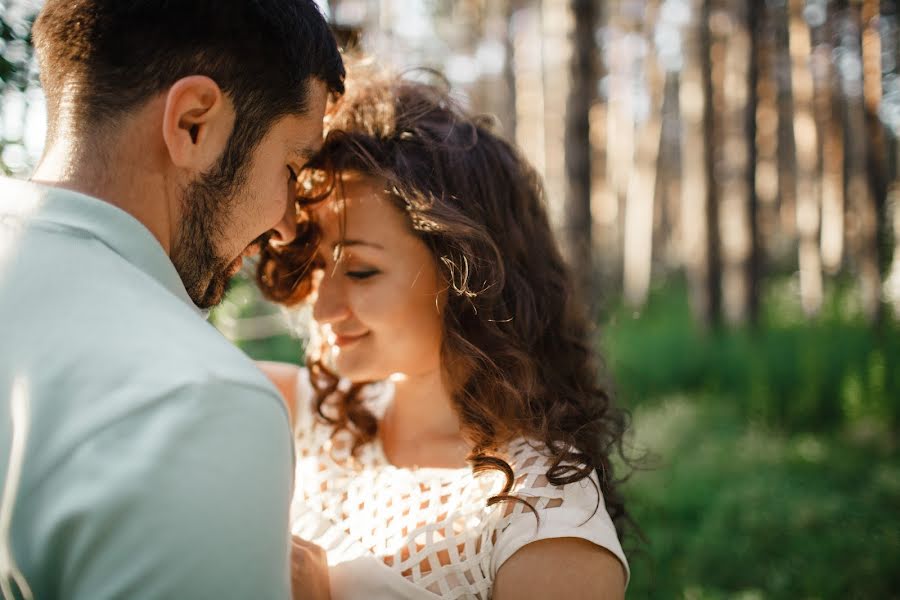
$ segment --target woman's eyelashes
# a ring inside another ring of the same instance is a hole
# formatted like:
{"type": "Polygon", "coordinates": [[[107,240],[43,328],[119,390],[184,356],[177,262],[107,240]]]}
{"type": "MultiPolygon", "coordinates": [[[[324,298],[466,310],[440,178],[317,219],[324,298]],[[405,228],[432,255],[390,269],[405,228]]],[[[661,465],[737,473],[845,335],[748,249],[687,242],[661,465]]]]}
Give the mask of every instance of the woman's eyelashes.
{"type": "Polygon", "coordinates": [[[356,270],[347,270],[345,273],[346,276],[356,280],[363,280],[368,279],[380,273],[379,269],[358,269],[356,270]]]}
{"type": "Polygon", "coordinates": [[[380,269],[374,267],[360,266],[347,266],[342,260],[338,260],[337,263],[333,263],[329,266],[327,261],[320,256],[313,260],[311,267],[314,270],[320,270],[333,276],[336,276],[342,273],[346,277],[359,281],[369,279],[381,273],[380,269]]]}

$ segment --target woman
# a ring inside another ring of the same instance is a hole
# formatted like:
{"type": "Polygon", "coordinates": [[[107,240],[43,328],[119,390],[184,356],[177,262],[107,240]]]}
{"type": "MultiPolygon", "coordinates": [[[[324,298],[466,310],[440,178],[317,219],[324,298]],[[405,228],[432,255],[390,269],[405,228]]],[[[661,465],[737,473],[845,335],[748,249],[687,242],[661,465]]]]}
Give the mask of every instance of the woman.
{"type": "Polygon", "coordinates": [[[326,117],[327,135],[322,149],[299,173],[302,214],[294,243],[264,251],[257,276],[265,295],[288,306],[310,301],[322,341],[312,345],[307,370],[272,364],[263,365],[284,393],[295,417],[298,457],[292,533],[326,548],[334,598],[622,598],[629,570],[616,533],[628,519],[613,477],[610,454],[620,446],[625,420],[596,378],[588,322],[574,299],[573,285],[549,228],[538,176],[510,145],[493,133],[485,121],[468,116],[440,87],[380,75],[356,74],[326,117]]]}

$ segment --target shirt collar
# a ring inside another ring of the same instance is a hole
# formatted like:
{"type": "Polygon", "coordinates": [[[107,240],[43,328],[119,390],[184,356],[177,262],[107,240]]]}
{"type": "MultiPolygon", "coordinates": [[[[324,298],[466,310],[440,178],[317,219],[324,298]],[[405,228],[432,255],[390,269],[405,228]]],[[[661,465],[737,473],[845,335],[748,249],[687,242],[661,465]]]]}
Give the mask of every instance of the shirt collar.
{"type": "Polygon", "coordinates": [[[126,260],[153,278],[205,319],[209,311],[198,308],[190,298],[179,275],[170,259],[158,241],[145,226],[131,215],[108,202],[70,190],[18,180],[0,177],[0,215],[18,214],[33,222],[50,223],[83,231],[98,239],[126,260]]]}

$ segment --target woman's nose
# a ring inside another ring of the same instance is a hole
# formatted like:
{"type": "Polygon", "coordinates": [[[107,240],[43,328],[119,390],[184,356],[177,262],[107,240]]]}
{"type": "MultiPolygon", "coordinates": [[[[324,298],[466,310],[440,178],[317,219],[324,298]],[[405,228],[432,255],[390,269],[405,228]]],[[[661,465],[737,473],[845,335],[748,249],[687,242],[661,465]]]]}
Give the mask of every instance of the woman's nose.
{"type": "Polygon", "coordinates": [[[313,309],[313,319],[321,324],[331,324],[345,319],[351,314],[345,296],[341,274],[333,272],[334,266],[320,272],[317,283],[314,287],[316,294],[313,309]]]}

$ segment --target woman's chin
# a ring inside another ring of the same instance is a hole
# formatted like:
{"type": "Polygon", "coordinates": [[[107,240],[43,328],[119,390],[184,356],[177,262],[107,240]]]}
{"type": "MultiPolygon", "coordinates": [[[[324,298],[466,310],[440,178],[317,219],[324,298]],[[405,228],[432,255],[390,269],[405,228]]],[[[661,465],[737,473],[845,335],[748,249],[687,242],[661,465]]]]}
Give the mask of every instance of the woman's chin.
{"type": "Polygon", "coordinates": [[[377,381],[386,378],[386,375],[382,374],[380,370],[376,368],[372,365],[349,356],[339,356],[333,361],[337,372],[342,378],[355,382],[377,381]]]}

